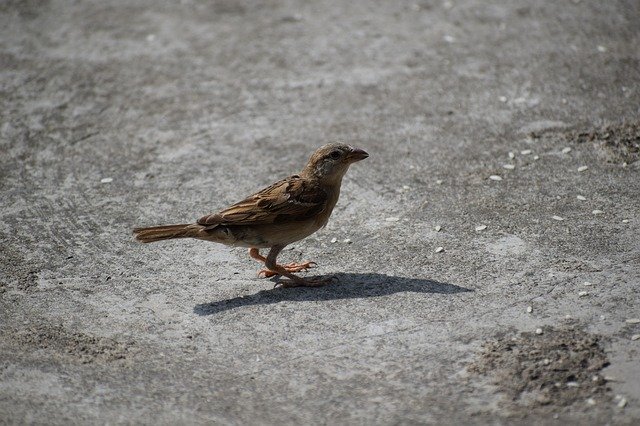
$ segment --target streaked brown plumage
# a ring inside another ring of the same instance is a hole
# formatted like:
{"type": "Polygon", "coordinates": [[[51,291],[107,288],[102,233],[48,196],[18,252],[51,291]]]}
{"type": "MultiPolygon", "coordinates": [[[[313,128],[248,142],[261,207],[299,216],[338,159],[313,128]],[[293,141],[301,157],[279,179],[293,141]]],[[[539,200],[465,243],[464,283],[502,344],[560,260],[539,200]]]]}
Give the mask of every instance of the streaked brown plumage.
{"type": "Polygon", "coordinates": [[[326,281],[301,278],[293,274],[313,266],[314,262],[295,263],[280,265],[276,263],[276,258],[285,246],[308,236],[325,226],[338,199],[342,178],[352,163],[365,159],[369,156],[365,151],[342,144],[333,143],[323,146],[312,155],[304,169],[300,173],[281,180],[235,204],[219,212],[202,217],[196,223],[159,226],[133,229],[136,239],[144,243],[177,238],[193,238],[216,242],[231,246],[248,247],[250,256],[255,259],[265,263],[266,269],[259,271],[266,276],[282,275],[290,279],[281,282],[284,287],[299,286],[316,286],[324,284],[326,281]],[[266,258],[259,254],[259,248],[271,248],[266,258]]]}

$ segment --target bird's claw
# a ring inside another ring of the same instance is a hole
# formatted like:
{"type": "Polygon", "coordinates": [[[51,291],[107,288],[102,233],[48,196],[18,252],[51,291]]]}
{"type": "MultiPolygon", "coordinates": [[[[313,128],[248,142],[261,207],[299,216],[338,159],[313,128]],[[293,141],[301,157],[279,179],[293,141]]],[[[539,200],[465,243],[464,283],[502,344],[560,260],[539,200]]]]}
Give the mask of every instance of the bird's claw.
{"type": "MultiPolygon", "coordinates": [[[[288,272],[298,272],[305,271],[318,265],[317,263],[312,261],[300,263],[290,263],[281,266],[288,272]]],[[[276,271],[268,269],[261,269],[258,273],[258,277],[264,276],[265,278],[269,278],[280,274],[276,271]]]]}

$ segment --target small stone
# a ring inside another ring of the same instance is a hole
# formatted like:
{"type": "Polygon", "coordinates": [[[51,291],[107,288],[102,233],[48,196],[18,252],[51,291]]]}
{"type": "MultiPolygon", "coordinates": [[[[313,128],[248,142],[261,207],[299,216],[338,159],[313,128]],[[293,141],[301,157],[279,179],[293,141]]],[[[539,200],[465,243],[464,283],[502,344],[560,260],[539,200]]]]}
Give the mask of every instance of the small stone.
{"type": "Polygon", "coordinates": [[[591,286],[594,285],[590,282],[586,281],[582,284],[585,286],[591,286]]]}
{"type": "Polygon", "coordinates": [[[527,150],[522,150],[521,153],[521,155],[528,155],[532,153],[533,152],[529,149],[525,149],[527,150]]]}
{"type": "Polygon", "coordinates": [[[566,383],[567,387],[579,387],[579,383],[575,381],[570,381],[566,383]]]}
{"type": "Polygon", "coordinates": [[[596,401],[592,398],[588,398],[586,401],[587,405],[594,406],[592,405],[596,405],[596,401]]]}
{"type": "Polygon", "coordinates": [[[149,34],[146,36],[146,40],[149,42],[153,42],[154,41],[156,37],[155,34],[149,34]]]}
{"type": "Polygon", "coordinates": [[[498,175],[492,175],[488,177],[490,178],[488,179],[496,181],[501,181],[502,179],[502,177],[498,175]]]}
{"type": "Polygon", "coordinates": [[[450,43],[452,43],[456,41],[455,37],[449,35],[445,35],[443,38],[445,42],[450,43]]]}
{"type": "Polygon", "coordinates": [[[436,253],[439,253],[444,251],[444,248],[440,246],[441,247],[437,247],[435,250],[436,253]]]}
{"type": "Polygon", "coordinates": [[[513,152],[509,152],[508,155],[509,158],[512,159],[516,156],[515,155],[513,152]]]}
{"type": "Polygon", "coordinates": [[[640,318],[630,318],[625,320],[625,322],[628,324],[636,324],[640,323],[640,318]]]}
{"type": "Polygon", "coordinates": [[[580,172],[582,172],[588,170],[588,166],[581,166],[579,167],[578,167],[577,171],[580,172]]]}
{"type": "Polygon", "coordinates": [[[566,154],[570,152],[571,152],[572,148],[568,147],[564,147],[566,148],[563,148],[561,152],[564,154],[566,154]]]}
{"type": "Polygon", "coordinates": [[[584,297],[589,295],[590,294],[586,291],[580,291],[578,294],[579,297],[584,297]]]}
{"type": "Polygon", "coordinates": [[[335,237],[330,240],[331,243],[336,243],[337,241],[337,237],[336,239],[335,237]]]}
{"type": "Polygon", "coordinates": [[[528,313],[532,313],[533,309],[532,306],[528,306],[526,309],[527,314],[528,313]]]}
{"type": "Polygon", "coordinates": [[[343,240],[343,243],[350,244],[353,242],[348,238],[347,238],[343,240]]]}
{"type": "Polygon", "coordinates": [[[592,377],[592,381],[595,382],[599,381],[600,379],[601,378],[597,375],[595,375],[592,377]]]}
{"type": "Polygon", "coordinates": [[[111,178],[104,178],[99,182],[104,183],[110,183],[114,180],[111,178]]]}
{"type": "Polygon", "coordinates": [[[385,221],[390,222],[398,222],[400,219],[397,217],[387,217],[385,220],[385,221]]]}
{"type": "Polygon", "coordinates": [[[505,103],[507,102],[507,97],[503,96],[501,96],[498,98],[500,102],[505,103]]]}
{"type": "Polygon", "coordinates": [[[566,98],[562,98],[561,101],[563,104],[567,104],[567,100],[566,98]]]}
{"type": "Polygon", "coordinates": [[[504,163],[503,168],[510,170],[511,170],[515,169],[515,165],[511,164],[505,164],[504,163]]]}
{"type": "Polygon", "coordinates": [[[600,215],[604,213],[602,210],[601,210],[596,209],[592,211],[592,214],[596,215],[600,215]]]}
{"type": "Polygon", "coordinates": [[[402,189],[406,191],[411,189],[410,186],[406,185],[403,185],[402,189]]]}
{"type": "Polygon", "coordinates": [[[535,330],[535,334],[539,335],[543,334],[543,332],[542,328],[538,328],[535,330]]]}
{"type": "Polygon", "coordinates": [[[576,198],[581,201],[586,201],[587,199],[587,198],[581,195],[577,195],[577,197],[576,198]]]}
{"type": "Polygon", "coordinates": [[[629,220],[628,219],[624,219],[623,218],[622,223],[629,223],[629,220]]]}
{"type": "Polygon", "coordinates": [[[547,366],[552,362],[547,358],[546,357],[543,361],[543,363],[546,367],[547,366]]]}
{"type": "Polygon", "coordinates": [[[540,157],[538,155],[534,155],[533,158],[533,159],[537,161],[537,159],[538,161],[540,157]]]}
{"type": "Polygon", "coordinates": [[[622,397],[617,404],[617,407],[620,408],[625,408],[625,407],[627,404],[627,399],[623,397],[622,397]]]}
{"type": "Polygon", "coordinates": [[[441,230],[442,229],[440,225],[436,225],[438,226],[434,226],[436,227],[434,228],[436,232],[440,232],[441,230]]]}
{"type": "Polygon", "coordinates": [[[607,48],[605,46],[599,45],[597,47],[598,52],[599,52],[603,53],[607,51],[607,48]]]}
{"type": "Polygon", "coordinates": [[[486,229],[488,227],[485,225],[480,225],[475,227],[475,231],[482,231],[486,229]]]}
{"type": "Polygon", "coordinates": [[[558,221],[563,221],[564,219],[564,218],[560,216],[555,215],[551,217],[553,218],[551,219],[558,221]]]}
{"type": "Polygon", "coordinates": [[[439,185],[441,185],[443,182],[444,181],[439,179],[435,181],[437,182],[436,183],[439,185]]]}
{"type": "Polygon", "coordinates": [[[640,334],[635,334],[631,336],[631,340],[634,341],[639,340],[640,338],[640,334]]]}

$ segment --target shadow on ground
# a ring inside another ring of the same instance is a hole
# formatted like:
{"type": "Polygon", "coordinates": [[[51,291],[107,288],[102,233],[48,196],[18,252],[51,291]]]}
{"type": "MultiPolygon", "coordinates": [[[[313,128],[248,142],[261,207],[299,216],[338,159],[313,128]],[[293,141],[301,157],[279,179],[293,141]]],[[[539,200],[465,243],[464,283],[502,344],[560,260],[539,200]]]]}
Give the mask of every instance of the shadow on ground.
{"type": "Polygon", "coordinates": [[[451,284],[443,283],[427,279],[400,277],[374,273],[341,273],[333,275],[337,279],[336,283],[322,287],[312,288],[303,287],[291,288],[277,288],[261,291],[252,295],[196,305],[193,309],[195,313],[202,316],[216,314],[224,311],[246,306],[274,304],[283,301],[323,301],[341,299],[377,297],[402,292],[411,292],[449,294],[474,291],[473,290],[451,284]]]}

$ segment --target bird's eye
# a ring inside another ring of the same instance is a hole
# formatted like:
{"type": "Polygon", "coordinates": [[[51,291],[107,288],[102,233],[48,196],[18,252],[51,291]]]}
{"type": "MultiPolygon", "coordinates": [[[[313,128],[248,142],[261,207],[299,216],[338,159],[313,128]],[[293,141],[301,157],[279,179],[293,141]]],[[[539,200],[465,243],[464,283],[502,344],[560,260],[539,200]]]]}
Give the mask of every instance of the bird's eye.
{"type": "Polygon", "coordinates": [[[341,154],[340,151],[336,150],[335,150],[330,153],[330,157],[333,159],[337,159],[339,158],[341,154]]]}

